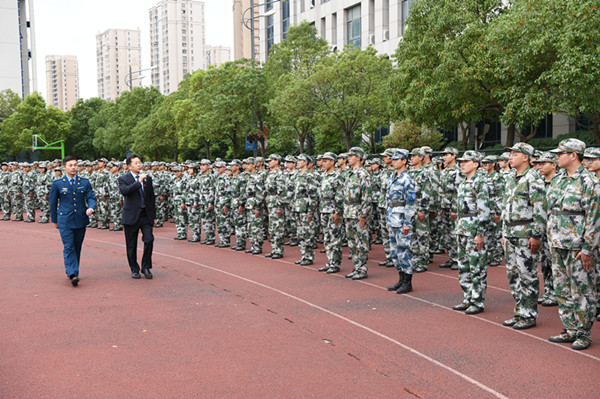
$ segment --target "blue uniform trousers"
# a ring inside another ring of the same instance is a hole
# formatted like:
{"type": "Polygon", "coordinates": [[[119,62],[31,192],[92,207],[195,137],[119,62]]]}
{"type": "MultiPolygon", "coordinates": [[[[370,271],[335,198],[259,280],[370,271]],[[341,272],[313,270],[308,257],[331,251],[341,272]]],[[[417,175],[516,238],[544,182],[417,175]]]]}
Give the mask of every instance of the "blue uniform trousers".
{"type": "Polygon", "coordinates": [[[86,228],[63,228],[59,229],[64,248],[63,252],[65,268],[67,276],[75,275],[79,276],[79,266],[82,244],[85,236],[86,228]]]}

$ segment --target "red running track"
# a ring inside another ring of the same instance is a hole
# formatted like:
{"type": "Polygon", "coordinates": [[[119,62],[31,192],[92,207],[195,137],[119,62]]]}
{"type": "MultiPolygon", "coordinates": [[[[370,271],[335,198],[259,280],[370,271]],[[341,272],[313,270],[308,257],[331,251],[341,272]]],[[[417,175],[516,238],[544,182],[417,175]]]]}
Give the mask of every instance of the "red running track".
{"type": "Polygon", "coordinates": [[[88,229],[83,248],[80,287],[72,288],[63,271],[61,238],[53,225],[0,222],[1,282],[0,398],[307,398],[600,398],[600,334],[597,326],[592,330],[593,346],[579,353],[566,344],[552,344],[546,338],[563,330],[556,308],[541,308],[537,328],[519,332],[500,324],[512,315],[513,300],[509,293],[505,267],[490,268],[485,312],[473,317],[449,309],[462,298],[455,271],[437,268],[446,256],[436,256],[430,271],[413,277],[414,292],[407,296],[387,292],[386,287],[398,279],[394,269],[376,266],[383,257],[383,247],[375,245],[370,255],[368,280],[352,281],[342,277],[352,266],[345,255],[341,274],[327,275],[316,271],[326,260],[317,250],[315,266],[301,267],[292,263],[299,258],[299,249],[287,247],[285,257],[277,260],[186,242],[174,241],[174,224],[155,230],[154,280],[132,280],[127,266],[123,233],[88,229]]]}

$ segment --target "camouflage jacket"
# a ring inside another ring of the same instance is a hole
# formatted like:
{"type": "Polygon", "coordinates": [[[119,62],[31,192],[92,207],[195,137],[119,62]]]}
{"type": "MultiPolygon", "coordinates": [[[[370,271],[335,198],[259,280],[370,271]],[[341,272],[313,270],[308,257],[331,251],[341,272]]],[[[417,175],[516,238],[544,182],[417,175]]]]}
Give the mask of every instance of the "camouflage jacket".
{"type": "Polygon", "coordinates": [[[96,174],[94,190],[98,198],[109,197],[109,184],[110,186],[109,177],[109,172],[105,170],[99,170],[96,174]]]}
{"type": "Polygon", "coordinates": [[[188,187],[188,180],[183,178],[183,176],[179,178],[175,177],[171,185],[173,198],[173,202],[175,206],[179,206],[182,204],[188,204],[188,200],[186,197],[188,192],[190,191],[188,187]]]}
{"type": "Polygon", "coordinates": [[[432,162],[425,166],[424,165],[425,170],[429,173],[429,177],[431,182],[431,198],[429,210],[433,212],[439,213],[441,209],[441,199],[442,195],[441,182],[441,174],[433,162],[432,162]]]}
{"type": "Polygon", "coordinates": [[[378,208],[384,209],[386,208],[387,190],[388,182],[389,178],[395,175],[396,171],[393,169],[385,169],[380,172],[378,177],[380,181],[380,190],[377,199],[378,208]]]}
{"type": "Polygon", "coordinates": [[[295,187],[295,178],[297,174],[297,169],[292,171],[286,170],[283,172],[282,185],[284,186],[284,190],[282,198],[282,202],[286,204],[290,204],[293,200],[295,187]]]}
{"type": "Polygon", "coordinates": [[[472,237],[479,236],[483,237],[491,218],[489,206],[489,190],[487,180],[482,174],[477,173],[469,180],[465,179],[457,188],[456,208],[452,211],[458,214],[455,234],[472,237]]]}
{"type": "Polygon", "coordinates": [[[340,215],[342,214],[343,206],[343,199],[340,179],[339,178],[339,172],[335,168],[332,172],[324,174],[321,180],[319,190],[319,212],[323,214],[332,214],[336,213],[340,215]]]}
{"type": "Polygon", "coordinates": [[[502,208],[503,195],[502,194],[505,190],[506,178],[504,178],[498,173],[494,171],[490,174],[485,174],[488,180],[488,185],[490,192],[490,209],[492,214],[499,215],[501,214],[502,208]]]}
{"type": "Polygon", "coordinates": [[[283,204],[282,198],[286,195],[286,186],[284,174],[281,169],[276,169],[271,171],[266,175],[265,182],[265,198],[266,204],[268,209],[281,209],[283,204]]]}
{"type": "Polygon", "coordinates": [[[507,237],[530,238],[531,237],[539,239],[543,236],[546,226],[546,208],[545,187],[544,182],[534,170],[528,167],[521,175],[517,176],[515,169],[512,174],[507,175],[504,195],[502,199],[501,216],[503,227],[503,236],[507,237]]]}
{"type": "Polygon", "coordinates": [[[197,175],[197,178],[199,186],[197,194],[197,204],[206,207],[210,206],[214,206],[215,200],[215,192],[214,190],[215,176],[212,172],[208,171],[207,173],[201,173],[197,175]]]}
{"type": "Polygon", "coordinates": [[[441,197],[440,199],[441,209],[448,211],[456,207],[456,198],[457,188],[464,179],[464,177],[458,165],[454,165],[453,167],[443,170],[440,177],[441,183],[441,197]]]}
{"type": "Polygon", "coordinates": [[[38,174],[38,178],[37,183],[38,185],[37,190],[37,194],[40,199],[49,195],[50,190],[53,179],[52,173],[48,171],[47,172],[38,174]]]}
{"type": "Polygon", "coordinates": [[[216,176],[214,189],[215,195],[215,207],[221,209],[225,207],[230,208],[231,206],[231,181],[227,174],[225,173],[216,176]]]}
{"type": "Polygon", "coordinates": [[[433,195],[434,187],[431,178],[431,172],[424,167],[420,167],[419,169],[410,169],[409,174],[414,183],[416,193],[416,211],[427,214],[432,211],[433,201],[433,195]]]}
{"type": "Polygon", "coordinates": [[[358,168],[350,170],[344,184],[344,218],[349,219],[368,218],[371,208],[371,196],[372,198],[370,175],[364,167],[358,167],[358,168]]]}
{"type": "Polygon", "coordinates": [[[300,213],[314,213],[317,208],[318,192],[318,184],[312,173],[307,170],[306,172],[298,171],[294,180],[294,195],[292,203],[293,211],[300,213]]]}
{"type": "Polygon", "coordinates": [[[0,172],[0,194],[5,195],[8,193],[9,189],[9,184],[11,176],[11,174],[8,170],[7,172],[0,172]]]}
{"type": "Polygon", "coordinates": [[[550,247],[573,250],[581,250],[586,255],[591,255],[598,249],[600,237],[600,187],[594,180],[594,178],[582,165],[571,177],[563,170],[556,175],[547,191],[548,217],[547,234],[550,247]]]}
{"type": "Polygon", "coordinates": [[[18,169],[18,170],[11,172],[11,176],[9,180],[8,189],[10,194],[13,195],[20,193],[23,193],[24,173],[22,170],[18,169]]]}
{"type": "Polygon", "coordinates": [[[35,193],[37,182],[37,177],[34,171],[32,170],[28,171],[30,172],[24,173],[23,178],[23,194],[28,196],[30,195],[34,195],[35,193]]]}
{"type": "Polygon", "coordinates": [[[249,210],[258,211],[262,211],[263,204],[265,197],[265,193],[264,180],[262,175],[258,171],[248,175],[246,186],[246,198],[245,209],[249,210]]]}
{"type": "Polygon", "coordinates": [[[395,173],[390,176],[386,183],[386,218],[387,224],[391,227],[412,227],[416,211],[416,206],[417,194],[414,182],[407,171],[403,171],[401,174],[395,173]]]}
{"type": "Polygon", "coordinates": [[[231,183],[231,198],[232,196],[231,206],[234,208],[238,208],[245,205],[246,197],[246,190],[247,172],[241,172],[236,175],[232,175],[230,179],[231,183]]]}
{"type": "MultiPolygon", "coordinates": [[[[122,195],[119,189],[118,184],[118,177],[119,177],[118,173],[116,174],[110,173],[108,176],[108,181],[107,179],[108,185],[109,199],[113,202],[120,201],[122,197],[122,195]]],[[[154,179],[153,181],[153,186],[154,184],[154,179]]]]}

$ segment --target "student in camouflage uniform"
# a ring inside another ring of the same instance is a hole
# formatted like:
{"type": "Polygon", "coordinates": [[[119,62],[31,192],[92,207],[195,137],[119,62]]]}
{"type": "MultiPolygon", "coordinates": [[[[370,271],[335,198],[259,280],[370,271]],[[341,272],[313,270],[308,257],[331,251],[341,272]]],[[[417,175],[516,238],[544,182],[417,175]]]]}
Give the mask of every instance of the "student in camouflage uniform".
{"type": "Polygon", "coordinates": [[[210,168],[210,161],[204,158],[200,163],[201,172],[198,177],[199,189],[199,196],[198,205],[200,209],[200,214],[202,229],[204,230],[205,238],[206,239],[200,243],[207,245],[215,245],[215,218],[214,205],[215,201],[214,186],[215,177],[210,168]]]}
{"type": "Polygon", "coordinates": [[[290,240],[284,245],[295,246],[299,245],[298,244],[296,220],[292,204],[294,194],[295,182],[294,180],[297,173],[296,166],[296,158],[290,155],[285,157],[286,165],[286,169],[284,172],[284,185],[286,189],[282,199],[286,221],[286,235],[290,240]]]}
{"type": "Polygon", "coordinates": [[[382,244],[381,232],[379,228],[379,209],[378,204],[381,191],[381,174],[380,167],[381,161],[377,158],[365,162],[366,169],[369,171],[370,175],[372,195],[371,211],[370,213],[368,223],[369,229],[370,249],[372,244],[382,244]]]}
{"type": "Polygon", "coordinates": [[[38,176],[38,186],[37,195],[38,195],[40,211],[41,215],[41,220],[37,223],[43,223],[41,224],[49,223],[50,219],[49,195],[50,189],[53,179],[53,177],[50,171],[48,171],[48,162],[43,162],[40,166],[40,172],[38,176]]]}
{"type": "Polygon", "coordinates": [[[2,173],[0,173],[0,209],[3,213],[3,218],[0,220],[10,220],[11,208],[10,199],[8,195],[9,191],[9,183],[11,176],[11,174],[9,170],[9,166],[7,162],[2,162],[1,166],[2,170],[2,173]]]}
{"type": "Polygon", "coordinates": [[[188,223],[193,236],[187,242],[199,242],[201,239],[201,221],[200,198],[200,181],[198,177],[198,166],[195,162],[190,162],[185,170],[188,173],[184,173],[182,178],[186,180],[187,193],[185,195],[185,202],[187,206],[187,211],[188,223]]]}
{"type": "Polygon", "coordinates": [[[165,222],[168,220],[168,198],[170,183],[170,174],[165,171],[165,165],[162,161],[159,165],[158,170],[152,180],[154,187],[156,199],[156,216],[157,218],[155,227],[158,228],[163,227],[165,222]]]}
{"type": "Polygon", "coordinates": [[[391,291],[395,291],[399,294],[412,292],[413,258],[411,248],[411,243],[413,236],[413,228],[416,209],[417,192],[414,183],[407,170],[409,152],[403,149],[397,149],[391,157],[392,163],[395,173],[389,177],[386,187],[386,218],[390,233],[389,235],[392,260],[399,274],[399,281],[387,289],[391,291]]]}
{"type": "Polygon", "coordinates": [[[285,213],[282,198],[286,196],[286,187],[284,183],[284,174],[280,168],[281,157],[277,154],[271,154],[267,160],[269,165],[269,171],[265,180],[265,198],[268,214],[270,239],[272,248],[272,252],[265,255],[266,258],[278,259],[284,256],[285,226],[285,213]]]}
{"type": "Polygon", "coordinates": [[[592,176],[581,164],[586,145],[578,139],[567,139],[560,142],[558,148],[551,151],[557,154],[558,166],[564,169],[551,184],[547,192],[548,212],[548,238],[553,258],[552,265],[555,291],[559,307],[559,314],[565,328],[563,333],[549,338],[551,342],[571,342],[574,350],[586,349],[591,343],[590,333],[596,313],[597,300],[595,290],[595,274],[594,255],[598,249],[600,237],[600,188],[592,176]]]}
{"type": "MultiPolygon", "coordinates": [[[[544,229],[541,240],[541,246],[539,251],[541,268],[544,282],[544,294],[538,300],[538,304],[545,306],[557,306],[556,296],[554,290],[552,271],[552,257],[548,243],[546,227],[544,229]]],[[[556,166],[556,158],[553,154],[546,152],[535,162],[544,180],[544,196],[546,198],[547,190],[557,173],[556,166]]]]}
{"type": "Polygon", "coordinates": [[[429,223],[430,211],[432,207],[434,185],[432,181],[430,172],[423,166],[423,160],[425,156],[425,152],[420,148],[416,148],[411,151],[410,156],[412,169],[408,172],[414,183],[417,195],[416,204],[416,217],[414,221],[413,238],[411,242],[413,258],[413,269],[416,274],[427,270],[430,257],[430,232],[429,223]]]}
{"type": "MultiPolygon", "coordinates": [[[[345,183],[348,178],[351,169],[347,166],[348,154],[346,153],[340,153],[337,158],[337,168],[340,173],[340,179],[342,184],[345,185],[345,183]]],[[[341,236],[342,247],[346,247],[348,246],[346,234],[346,229],[345,220],[342,214],[342,238],[341,236]]]]}
{"type": "Polygon", "coordinates": [[[339,272],[342,259],[341,240],[341,216],[343,208],[342,186],[339,177],[339,172],[335,169],[336,155],[330,152],[326,152],[322,157],[323,176],[319,188],[319,210],[323,236],[323,241],[328,261],[324,266],[317,270],[331,274],[339,272]]]}
{"type": "Polygon", "coordinates": [[[15,163],[13,166],[11,177],[9,181],[9,194],[12,207],[12,211],[15,215],[15,219],[12,221],[23,221],[23,207],[24,199],[23,195],[24,173],[22,169],[15,163]]]}
{"type": "Polygon", "coordinates": [[[36,183],[37,183],[35,174],[30,163],[24,163],[23,166],[23,210],[26,215],[24,222],[31,223],[35,221],[35,193],[36,183]]]}
{"type": "Polygon", "coordinates": [[[429,219],[429,233],[430,237],[429,242],[429,250],[430,254],[429,259],[429,263],[432,263],[434,254],[444,253],[441,247],[441,218],[440,214],[441,208],[441,175],[436,165],[432,160],[433,149],[427,145],[421,148],[425,155],[423,162],[423,166],[429,174],[432,185],[432,189],[431,192],[432,196],[430,204],[429,219]]]}
{"type": "Polygon", "coordinates": [[[514,313],[512,318],[503,322],[503,326],[510,326],[518,330],[527,329],[535,326],[538,315],[537,306],[537,301],[539,293],[539,282],[537,266],[537,253],[539,249],[542,236],[546,226],[546,213],[545,190],[543,180],[529,167],[530,159],[534,152],[534,148],[526,143],[518,143],[509,149],[512,173],[507,175],[501,210],[502,214],[502,240],[505,250],[507,275],[511,293],[515,301],[514,313]]]}
{"type": "Polygon", "coordinates": [[[172,185],[172,189],[174,208],[173,212],[174,214],[174,220],[176,225],[177,235],[174,240],[187,240],[188,219],[187,196],[189,193],[187,179],[184,179],[182,169],[180,166],[176,166],[172,168],[175,176],[172,185]]]}
{"type": "Polygon", "coordinates": [[[247,231],[251,247],[244,252],[256,255],[261,254],[264,241],[264,235],[262,219],[263,205],[265,194],[264,180],[260,174],[255,170],[255,160],[252,158],[248,158],[247,170],[249,174],[246,184],[246,200],[245,207],[247,223],[247,231]]]}
{"type": "Polygon", "coordinates": [[[297,234],[299,239],[299,247],[302,257],[294,263],[304,266],[313,264],[314,258],[314,222],[313,217],[315,212],[318,194],[318,186],[313,175],[308,169],[308,165],[310,161],[310,157],[304,154],[300,154],[297,158],[297,165],[298,171],[294,180],[294,195],[292,204],[294,213],[296,217],[297,234]]]}
{"type": "Polygon", "coordinates": [[[349,172],[344,187],[344,216],[346,227],[346,235],[351,258],[353,262],[354,270],[344,277],[358,280],[367,278],[367,265],[369,253],[369,234],[367,222],[371,208],[371,183],[369,174],[361,164],[366,155],[364,150],[359,147],[353,147],[349,150],[348,163],[352,169],[349,172]]]}
{"type": "Polygon", "coordinates": [[[496,167],[497,157],[493,155],[483,157],[481,170],[488,179],[488,186],[490,190],[490,209],[492,213],[492,217],[487,234],[489,238],[488,253],[488,258],[489,266],[495,267],[501,263],[504,252],[501,244],[502,228],[500,221],[501,206],[503,195],[505,180],[500,174],[496,172],[496,167]]]}
{"type": "Polygon", "coordinates": [[[374,197],[377,197],[377,203],[379,219],[379,228],[381,232],[382,243],[384,248],[385,260],[378,263],[379,266],[394,267],[394,265],[391,254],[389,232],[387,225],[386,196],[386,192],[389,178],[395,175],[396,171],[392,166],[392,161],[391,157],[395,151],[394,149],[386,149],[381,155],[383,158],[384,168],[380,173],[379,177],[380,183],[380,189],[379,193],[373,193],[374,197]]]}
{"type": "Polygon", "coordinates": [[[457,236],[457,254],[459,270],[459,282],[463,291],[464,298],[461,304],[453,306],[453,310],[465,311],[466,314],[477,314],[483,312],[487,280],[487,257],[485,245],[485,236],[486,228],[490,221],[489,196],[489,190],[487,180],[482,174],[477,172],[481,158],[476,151],[466,151],[459,160],[461,170],[466,179],[458,186],[457,192],[456,207],[452,210],[457,220],[456,232],[457,236]]]}
{"type": "Polygon", "coordinates": [[[452,209],[456,208],[456,198],[457,188],[465,178],[456,162],[458,151],[455,147],[446,147],[443,152],[444,154],[444,164],[445,168],[441,174],[441,191],[442,193],[440,203],[441,207],[442,225],[443,235],[442,233],[443,247],[448,251],[448,261],[440,266],[440,268],[451,268],[458,271],[457,245],[456,226],[456,218],[451,217],[452,209]]]}
{"type": "Polygon", "coordinates": [[[110,218],[108,201],[109,199],[109,172],[105,169],[106,167],[107,159],[102,158],[98,160],[98,167],[95,180],[94,191],[97,197],[97,206],[94,213],[98,224],[98,229],[109,229],[110,218]]]}
{"type": "Polygon", "coordinates": [[[226,173],[226,162],[220,161],[215,163],[217,174],[215,178],[215,206],[216,224],[219,237],[219,243],[214,246],[221,248],[228,247],[230,246],[231,228],[231,182],[226,173]]]}
{"type": "Polygon", "coordinates": [[[247,239],[245,210],[244,210],[246,191],[246,174],[240,170],[242,163],[238,160],[233,160],[231,163],[232,172],[233,172],[231,179],[231,194],[232,200],[231,204],[232,210],[232,222],[235,228],[236,246],[231,249],[238,251],[246,251],[246,239],[247,239]]]}
{"type": "MultiPolygon", "coordinates": [[[[586,148],[584,154],[584,165],[590,173],[594,179],[596,185],[600,185],[600,148],[596,147],[594,148],[586,148]]],[[[594,256],[594,260],[596,267],[596,292],[598,301],[597,302],[597,310],[596,312],[597,318],[600,322],[600,249],[597,249],[594,256]]]]}
{"type": "Polygon", "coordinates": [[[114,224],[110,231],[122,231],[124,227],[121,222],[122,220],[122,214],[123,198],[118,186],[119,170],[120,168],[118,163],[108,162],[107,167],[109,173],[107,181],[108,183],[108,203],[110,219],[114,224]]]}

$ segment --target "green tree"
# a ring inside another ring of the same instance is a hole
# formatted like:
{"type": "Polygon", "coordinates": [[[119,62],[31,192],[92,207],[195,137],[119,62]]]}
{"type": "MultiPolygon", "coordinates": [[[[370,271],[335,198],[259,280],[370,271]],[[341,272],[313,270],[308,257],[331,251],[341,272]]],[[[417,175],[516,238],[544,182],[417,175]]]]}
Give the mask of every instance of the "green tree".
{"type": "Polygon", "coordinates": [[[7,152],[9,144],[3,137],[1,133],[2,127],[2,122],[10,116],[15,113],[18,106],[21,102],[21,98],[9,88],[4,90],[0,91],[0,154],[3,154],[7,152]]]}
{"type": "Polygon", "coordinates": [[[420,127],[407,120],[404,120],[393,125],[392,132],[383,139],[384,147],[387,148],[403,148],[409,150],[417,147],[421,147],[426,145],[431,147],[435,150],[440,148],[443,145],[444,141],[443,135],[438,131],[420,127]]]}
{"type": "Polygon", "coordinates": [[[65,149],[67,154],[71,154],[83,159],[93,159],[97,158],[98,154],[93,144],[95,131],[91,129],[90,122],[100,111],[103,105],[106,101],[99,98],[91,98],[86,100],[81,99],[66,113],[70,124],[70,129],[65,138],[65,149]]]}
{"type": "Polygon", "coordinates": [[[176,91],[154,105],[149,115],[145,118],[138,122],[132,132],[134,140],[132,150],[136,153],[143,154],[145,157],[157,160],[168,157],[177,160],[178,139],[177,135],[173,109],[174,104],[182,94],[176,91]]]}

